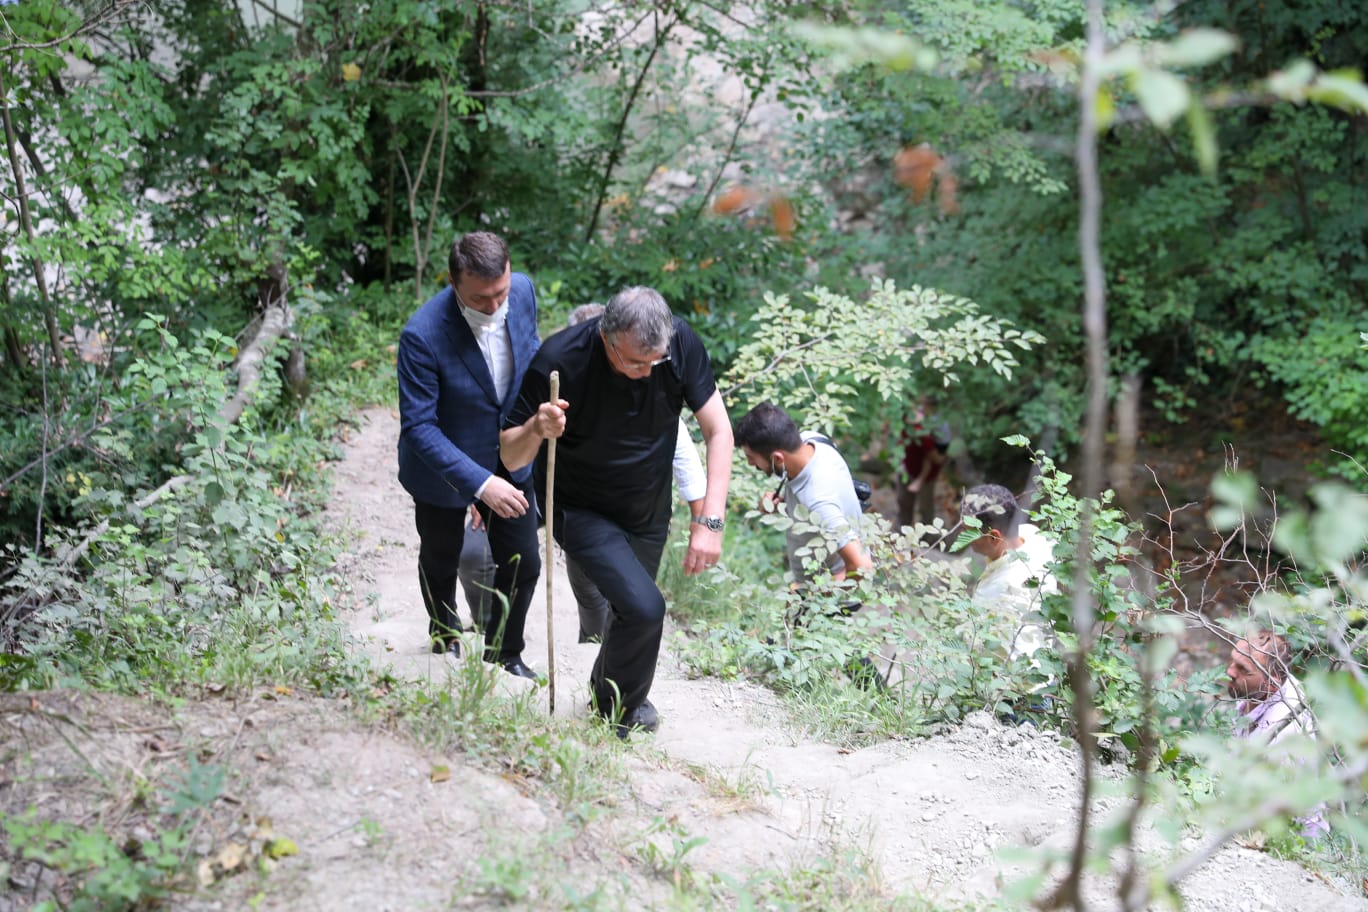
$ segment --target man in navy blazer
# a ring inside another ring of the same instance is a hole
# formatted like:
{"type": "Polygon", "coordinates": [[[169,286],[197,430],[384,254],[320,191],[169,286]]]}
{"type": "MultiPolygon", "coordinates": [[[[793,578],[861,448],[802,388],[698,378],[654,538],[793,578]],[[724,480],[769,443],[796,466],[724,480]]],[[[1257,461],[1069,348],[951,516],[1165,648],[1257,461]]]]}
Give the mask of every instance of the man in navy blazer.
{"type": "Polygon", "coordinates": [[[449,255],[450,285],[425,303],[407,322],[399,342],[397,360],[401,428],[398,446],[399,481],[414,499],[415,520],[420,539],[419,574],[433,652],[459,654],[460,621],[456,608],[456,587],[467,509],[473,504],[484,519],[496,568],[490,616],[484,628],[484,660],[499,663],[512,674],[532,678],[536,676],[522,661],[526,615],[541,568],[536,525],[537,508],[529,466],[510,473],[500,462],[498,433],[517,396],[525,370],[539,347],[535,291],[528,276],[511,272],[507,243],[490,232],[472,232],[456,240],[449,255]]]}

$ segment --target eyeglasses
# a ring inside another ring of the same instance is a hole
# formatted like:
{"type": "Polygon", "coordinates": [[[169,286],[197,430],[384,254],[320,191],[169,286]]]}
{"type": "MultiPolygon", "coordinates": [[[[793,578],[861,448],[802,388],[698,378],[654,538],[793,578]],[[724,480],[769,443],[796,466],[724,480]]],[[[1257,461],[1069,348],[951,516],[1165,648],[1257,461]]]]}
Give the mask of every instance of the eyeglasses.
{"type": "Polygon", "coordinates": [[[671,360],[671,356],[668,352],[661,358],[645,361],[637,361],[628,359],[623,356],[615,341],[605,336],[604,339],[615,352],[620,362],[625,369],[632,371],[650,370],[671,360]]]}

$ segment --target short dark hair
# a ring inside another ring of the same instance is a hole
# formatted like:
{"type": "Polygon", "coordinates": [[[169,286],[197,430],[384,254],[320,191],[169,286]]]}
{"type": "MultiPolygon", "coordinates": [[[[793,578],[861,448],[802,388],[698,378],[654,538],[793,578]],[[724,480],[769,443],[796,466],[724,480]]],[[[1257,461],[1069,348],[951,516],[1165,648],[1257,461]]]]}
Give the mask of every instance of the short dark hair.
{"type": "Polygon", "coordinates": [[[767,401],[754,407],[736,422],[733,432],[735,445],[749,448],[759,453],[768,454],[778,451],[791,452],[800,448],[803,442],[798,426],[783,409],[767,401]]]}
{"type": "Polygon", "coordinates": [[[463,273],[486,279],[500,278],[510,263],[509,249],[505,240],[497,234],[485,231],[474,231],[459,237],[453,244],[449,254],[448,267],[451,282],[456,283],[463,273]]]}
{"type": "Polygon", "coordinates": [[[966,491],[961,503],[960,512],[962,517],[977,519],[984,532],[994,528],[1007,538],[1016,537],[1022,518],[1022,513],[1012,492],[1004,486],[993,484],[985,484],[972,487],[966,491]]]}
{"type": "Polygon", "coordinates": [[[650,352],[664,351],[670,346],[674,332],[673,315],[663,296],[657,290],[643,286],[632,286],[619,291],[607,301],[601,318],[600,330],[605,337],[615,342],[620,334],[626,334],[638,345],[650,352]]]}

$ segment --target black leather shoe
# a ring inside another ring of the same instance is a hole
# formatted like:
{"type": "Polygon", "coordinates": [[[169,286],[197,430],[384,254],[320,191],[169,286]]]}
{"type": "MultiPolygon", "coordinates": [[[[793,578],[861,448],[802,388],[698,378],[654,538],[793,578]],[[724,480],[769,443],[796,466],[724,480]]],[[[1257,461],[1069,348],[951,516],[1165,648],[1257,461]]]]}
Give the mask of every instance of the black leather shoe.
{"type": "Polygon", "coordinates": [[[437,638],[432,640],[431,647],[432,654],[448,654],[454,657],[460,657],[460,640],[453,638],[447,641],[437,638]]]}
{"type": "Polygon", "coordinates": [[[520,657],[515,657],[505,660],[501,663],[504,670],[513,675],[527,679],[536,680],[538,676],[533,670],[526,665],[520,657]]]}
{"type": "Polygon", "coordinates": [[[616,728],[616,734],[621,739],[626,740],[633,729],[639,729],[648,733],[654,733],[659,726],[659,713],[648,699],[638,706],[625,711],[616,728]]]}

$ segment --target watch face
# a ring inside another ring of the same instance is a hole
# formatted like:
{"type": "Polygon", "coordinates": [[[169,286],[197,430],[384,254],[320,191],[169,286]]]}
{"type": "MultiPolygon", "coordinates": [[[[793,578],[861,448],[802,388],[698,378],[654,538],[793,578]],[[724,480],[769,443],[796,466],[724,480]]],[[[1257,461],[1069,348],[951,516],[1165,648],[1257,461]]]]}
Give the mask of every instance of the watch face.
{"type": "Polygon", "coordinates": [[[718,517],[703,517],[703,524],[712,531],[717,532],[721,531],[724,527],[724,523],[722,519],[718,517]]]}

